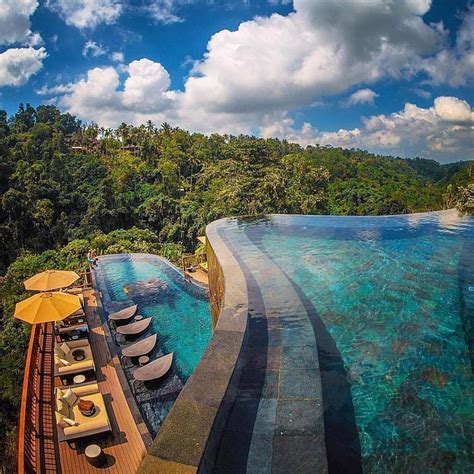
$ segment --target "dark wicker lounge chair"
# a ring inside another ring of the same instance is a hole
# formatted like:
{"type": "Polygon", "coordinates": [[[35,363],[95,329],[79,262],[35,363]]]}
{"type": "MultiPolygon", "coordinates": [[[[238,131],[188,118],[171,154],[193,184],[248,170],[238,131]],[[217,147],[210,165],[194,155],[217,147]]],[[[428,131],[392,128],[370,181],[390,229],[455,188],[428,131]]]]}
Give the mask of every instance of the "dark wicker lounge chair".
{"type": "Polygon", "coordinates": [[[134,383],[138,381],[142,381],[144,382],[154,380],[163,377],[169,370],[172,364],[173,358],[173,353],[170,353],[153,361],[142,367],[136,369],[133,373],[134,380],[132,385],[134,388],[134,383]]]}
{"type": "Polygon", "coordinates": [[[117,312],[109,314],[108,319],[110,320],[108,321],[113,321],[117,322],[118,321],[123,322],[128,320],[132,318],[135,314],[137,310],[137,305],[134,305],[127,308],[121,310],[117,312]]]}
{"type": "Polygon", "coordinates": [[[158,335],[154,334],[147,337],[127,347],[122,350],[121,362],[126,357],[130,358],[134,358],[146,355],[150,353],[155,347],[158,335]]]}

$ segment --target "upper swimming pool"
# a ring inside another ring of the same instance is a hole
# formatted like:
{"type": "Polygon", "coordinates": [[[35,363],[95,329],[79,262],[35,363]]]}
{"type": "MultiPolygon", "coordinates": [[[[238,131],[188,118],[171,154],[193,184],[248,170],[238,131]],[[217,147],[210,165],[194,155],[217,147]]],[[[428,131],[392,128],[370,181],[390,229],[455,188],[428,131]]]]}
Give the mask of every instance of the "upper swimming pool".
{"type": "Polygon", "coordinates": [[[474,389],[471,356],[474,334],[474,218],[460,217],[454,210],[434,213],[383,217],[275,216],[253,219],[225,219],[215,224],[219,236],[233,252],[244,272],[249,292],[249,326],[243,374],[235,404],[221,442],[216,466],[219,473],[258,465],[261,473],[279,468],[292,451],[297,452],[291,462],[301,462],[302,469],[317,469],[321,444],[317,434],[323,429],[329,472],[474,472],[472,443],[474,415],[474,389]],[[240,444],[234,432],[243,430],[231,420],[241,419],[252,435],[240,444]],[[231,459],[232,452],[239,449],[244,460],[231,459]],[[246,377],[259,388],[250,393],[246,377]],[[323,414],[318,416],[321,398],[323,414]]]}
{"type": "MultiPolygon", "coordinates": [[[[138,304],[138,313],[146,317],[153,317],[152,326],[141,338],[156,332],[159,336],[155,351],[150,358],[174,352],[173,368],[169,375],[152,386],[137,385],[136,400],[152,433],[156,433],[183,386],[198,363],[207,346],[212,332],[209,304],[206,290],[195,284],[185,281],[180,272],[163,259],[154,255],[140,254],[125,254],[100,257],[98,266],[95,270],[95,278],[98,289],[101,293],[102,304],[106,312],[110,313],[133,304],[138,304]]],[[[127,366],[126,373],[130,381],[134,368],[127,366]]],[[[122,348],[131,343],[120,340],[122,348]]]]}

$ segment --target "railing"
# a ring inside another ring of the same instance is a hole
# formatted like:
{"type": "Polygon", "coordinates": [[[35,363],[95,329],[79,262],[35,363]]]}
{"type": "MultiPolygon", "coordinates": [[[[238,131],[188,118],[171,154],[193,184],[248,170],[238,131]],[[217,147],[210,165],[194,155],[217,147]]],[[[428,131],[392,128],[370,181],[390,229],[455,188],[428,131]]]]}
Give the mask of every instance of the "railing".
{"type": "Polygon", "coordinates": [[[186,272],[190,271],[192,267],[195,271],[196,270],[200,268],[200,263],[203,263],[207,261],[207,255],[206,253],[202,253],[200,254],[196,254],[184,256],[182,258],[182,271],[186,278],[186,272]]]}
{"type": "Polygon", "coordinates": [[[36,472],[36,463],[37,459],[36,442],[37,430],[36,430],[37,386],[38,371],[37,370],[37,358],[39,354],[40,326],[34,325],[31,331],[29,345],[26,362],[23,382],[21,403],[20,408],[18,442],[18,474],[36,472]]]}
{"type": "Polygon", "coordinates": [[[19,416],[18,451],[18,474],[60,472],[60,466],[57,457],[57,447],[53,405],[54,375],[53,360],[54,334],[52,322],[41,325],[33,325],[31,333],[25,367],[19,416]]]}
{"type": "Polygon", "coordinates": [[[90,268],[82,274],[81,275],[83,278],[82,288],[84,289],[93,287],[92,286],[92,273],[90,268]]]}

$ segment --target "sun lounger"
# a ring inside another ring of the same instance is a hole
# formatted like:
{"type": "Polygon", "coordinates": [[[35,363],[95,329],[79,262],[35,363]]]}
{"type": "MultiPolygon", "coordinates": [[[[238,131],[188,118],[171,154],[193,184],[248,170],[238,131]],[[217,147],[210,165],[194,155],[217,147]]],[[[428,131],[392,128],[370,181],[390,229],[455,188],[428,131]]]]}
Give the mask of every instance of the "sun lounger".
{"type": "Polygon", "coordinates": [[[121,310],[117,312],[109,314],[108,318],[110,322],[111,321],[115,321],[115,322],[119,321],[123,322],[128,320],[132,318],[136,313],[137,309],[137,305],[134,305],[127,308],[121,310]]]}
{"type": "Polygon", "coordinates": [[[74,331],[84,332],[88,332],[88,327],[87,323],[83,322],[85,323],[81,323],[69,326],[60,326],[56,325],[55,327],[55,331],[57,335],[66,335],[74,331]]]}
{"type": "Polygon", "coordinates": [[[146,331],[150,325],[152,318],[145,318],[145,319],[125,325],[117,327],[116,331],[114,334],[116,339],[116,335],[119,334],[126,336],[131,336],[138,335],[146,331]]]}
{"type": "Polygon", "coordinates": [[[136,369],[133,373],[134,380],[132,386],[134,387],[134,383],[138,381],[149,381],[157,379],[163,377],[169,370],[172,364],[173,358],[173,353],[170,353],[153,361],[142,367],[136,369]]]}
{"type": "Polygon", "coordinates": [[[73,395],[67,393],[67,389],[60,389],[58,386],[55,390],[55,415],[59,442],[70,441],[88,436],[92,436],[112,430],[103,396],[101,395],[97,382],[85,385],[71,388],[73,395]],[[94,406],[94,413],[89,416],[85,416],[79,409],[78,405],[80,398],[93,402],[94,406]]]}
{"type": "Polygon", "coordinates": [[[122,359],[126,357],[130,358],[134,358],[149,354],[152,351],[156,344],[158,334],[154,334],[147,337],[127,347],[122,350],[122,359]]]}
{"type": "Polygon", "coordinates": [[[87,339],[78,339],[60,344],[56,344],[54,350],[54,355],[55,371],[56,375],[66,375],[75,374],[91,370],[95,370],[94,362],[90,345],[87,339]],[[77,352],[81,353],[79,358],[77,352]]]}
{"type": "Polygon", "coordinates": [[[77,319],[86,319],[86,315],[83,309],[81,308],[74,313],[69,316],[62,321],[60,322],[63,324],[74,324],[77,319]]]}

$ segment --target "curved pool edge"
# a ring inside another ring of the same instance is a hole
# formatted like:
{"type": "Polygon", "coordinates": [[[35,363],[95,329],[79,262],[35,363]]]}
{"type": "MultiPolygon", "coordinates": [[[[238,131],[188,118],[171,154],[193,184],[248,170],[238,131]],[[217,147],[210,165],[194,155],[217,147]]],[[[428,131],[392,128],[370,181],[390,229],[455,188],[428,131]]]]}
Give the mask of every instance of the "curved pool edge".
{"type": "Polygon", "coordinates": [[[206,229],[208,252],[209,278],[209,289],[212,315],[215,328],[210,342],[201,360],[178,397],[142,463],[139,473],[166,472],[210,472],[213,468],[222,434],[237,392],[237,385],[241,374],[240,357],[247,333],[248,297],[246,280],[240,265],[219,234],[218,229],[223,219],[209,224],[206,229]]]}
{"type": "MultiPolygon", "coordinates": [[[[232,405],[236,398],[237,385],[242,369],[242,351],[249,337],[248,321],[247,320],[250,307],[245,274],[240,258],[232,252],[231,247],[219,233],[219,227],[226,223],[233,223],[238,228],[240,218],[224,218],[209,224],[207,228],[210,284],[210,294],[213,319],[217,324],[209,346],[198,366],[186,385],[162,427],[141,467],[141,472],[211,472],[215,462],[219,446],[232,405]]],[[[405,217],[416,225],[419,220],[433,213],[422,213],[393,216],[376,216],[388,226],[397,225],[396,217],[405,217]]],[[[448,221],[458,215],[456,210],[437,211],[440,219],[448,221]]],[[[327,457],[325,444],[320,442],[319,459],[327,457]]],[[[319,216],[325,218],[344,219],[348,216],[319,216]]],[[[270,215],[277,220],[280,215],[270,215]]],[[[355,219],[366,216],[350,216],[355,219]]],[[[292,216],[298,218],[307,216],[292,216]]]]}

